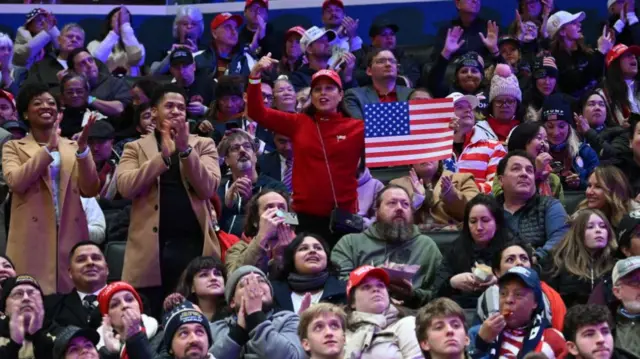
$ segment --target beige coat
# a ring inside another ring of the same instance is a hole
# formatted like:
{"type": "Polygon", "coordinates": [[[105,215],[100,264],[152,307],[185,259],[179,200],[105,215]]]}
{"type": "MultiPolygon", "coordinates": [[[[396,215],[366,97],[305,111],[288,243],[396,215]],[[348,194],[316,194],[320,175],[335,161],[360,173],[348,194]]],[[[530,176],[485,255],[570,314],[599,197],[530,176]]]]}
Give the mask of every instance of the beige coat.
{"type": "Polygon", "coordinates": [[[78,147],[76,142],[60,138],[58,148],[61,159],[59,186],[59,224],[56,223],[52,181],[49,171],[49,166],[53,160],[50,154],[30,135],[22,139],[9,141],[3,147],[3,167],[5,179],[12,192],[11,218],[7,243],[7,254],[15,264],[17,273],[29,273],[38,279],[45,295],[60,292],[65,293],[70,291],[74,286],[68,274],[69,252],[77,242],[89,240],[87,220],[81,202],[81,196],[92,197],[98,194],[100,183],[91,154],[81,160],[76,157],[78,147]]]}
{"type": "MultiPolygon", "coordinates": [[[[452,185],[458,192],[457,198],[450,202],[446,202],[440,199],[441,185],[440,179],[435,185],[433,191],[433,198],[435,202],[430,210],[426,204],[415,211],[417,223],[423,223],[422,219],[427,215],[426,211],[430,211],[430,214],[436,223],[448,225],[459,224],[464,218],[464,214],[466,203],[480,193],[472,174],[454,173],[444,170],[441,177],[452,175],[452,185]]],[[[404,188],[408,191],[411,198],[413,198],[413,189],[409,175],[405,176],[391,181],[392,184],[398,185],[404,188]]]]}
{"type": "MultiPolygon", "coordinates": [[[[159,222],[159,176],[168,169],[163,160],[154,134],[149,134],[136,141],[126,144],[118,167],[117,180],[117,187],[122,196],[133,200],[130,220],[128,241],[126,247],[122,280],[138,288],[161,286],[160,263],[160,253],[158,232],[159,222]]],[[[190,135],[189,142],[193,149],[189,156],[180,160],[180,170],[183,182],[189,196],[193,210],[201,226],[204,237],[203,255],[220,255],[220,247],[212,222],[210,198],[215,194],[220,181],[220,172],[216,147],[212,139],[190,135]]]]}

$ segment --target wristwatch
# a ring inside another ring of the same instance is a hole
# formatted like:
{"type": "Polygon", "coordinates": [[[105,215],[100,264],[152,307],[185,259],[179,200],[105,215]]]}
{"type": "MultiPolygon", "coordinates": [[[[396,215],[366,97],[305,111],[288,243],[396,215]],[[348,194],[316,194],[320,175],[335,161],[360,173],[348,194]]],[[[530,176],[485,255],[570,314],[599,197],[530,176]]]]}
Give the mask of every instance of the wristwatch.
{"type": "Polygon", "coordinates": [[[185,158],[189,156],[193,149],[191,145],[189,145],[187,149],[184,151],[179,153],[179,157],[181,158],[185,158]]]}

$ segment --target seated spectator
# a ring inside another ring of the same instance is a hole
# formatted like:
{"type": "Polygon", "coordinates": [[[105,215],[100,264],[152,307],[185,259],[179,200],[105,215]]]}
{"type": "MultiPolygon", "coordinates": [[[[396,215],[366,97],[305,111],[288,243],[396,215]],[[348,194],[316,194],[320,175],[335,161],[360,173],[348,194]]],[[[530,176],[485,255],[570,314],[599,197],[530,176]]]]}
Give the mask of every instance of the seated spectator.
{"type": "Polygon", "coordinates": [[[510,133],[517,125],[521,123],[523,114],[522,105],[522,93],[517,79],[508,66],[504,64],[498,64],[494,75],[491,81],[491,85],[489,97],[489,107],[488,111],[489,115],[486,121],[479,121],[476,126],[481,127],[488,139],[496,140],[505,143],[510,133]]]}
{"type": "Polygon", "coordinates": [[[81,200],[83,208],[88,225],[89,237],[88,236],[89,241],[99,244],[103,243],[106,237],[106,230],[107,228],[104,214],[96,198],[88,198],[82,197],[81,200]]]}
{"type": "Polygon", "coordinates": [[[0,125],[10,121],[18,121],[18,115],[16,109],[16,105],[14,97],[11,93],[0,89],[0,125]]]}
{"type": "Polygon", "coordinates": [[[620,302],[620,305],[615,313],[614,319],[616,323],[615,328],[616,335],[615,340],[616,347],[624,349],[632,353],[637,357],[640,357],[640,348],[637,343],[636,339],[640,333],[638,331],[638,314],[640,314],[640,304],[639,300],[640,286],[640,257],[630,257],[623,260],[618,261],[614,267],[612,273],[613,293],[620,302]]]}
{"type": "Polygon", "coordinates": [[[473,308],[477,306],[478,298],[487,288],[497,283],[497,277],[486,270],[492,259],[503,246],[514,237],[510,230],[504,226],[504,216],[503,211],[492,197],[484,195],[478,195],[467,203],[465,210],[464,220],[461,234],[455,241],[449,251],[444,254],[442,262],[438,269],[434,286],[438,296],[451,298],[464,308],[473,308]]]}
{"type": "Polygon", "coordinates": [[[500,162],[497,169],[498,179],[504,192],[497,197],[498,202],[503,206],[507,225],[516,235],[526,243],[531,244],[535,250],[535,262],[545,257],[552,248],[561,241],[568,229],[566,210],[559,201],[552,197],[539,195],[536,190],[534,161],[527,152],[516,150],[508,153],[500,162]]]}
{"type": "Polygon", "coordinates": [[[43,58],[32,65],[29,70],[23,85],[37,83],[47,85],[52,93],[56,95],[60,94],[60,79],[65,76],[71,66],[68,62],[68,56],[73,50],[84,47],[85,41],[85,33],[82,27],[75,23],[68,23],[62,29],[58,38],[59,44],[59,50],[57,53],[51,52],[45,54],[43,58]]]}
{"type": "Polygon", "coordinates": [[[53,349],[53,358],[66,359],[77,359],[81,354],[83,359],[96,359],[100,358],[96,347],[100,339],[99,335],[95,330],[89,329],[84,329],[74,326],[68,326],[61,331],[55,338],[53,349]]]}
{"type": "Polygon", "coordinates": [[[296,112],[302,112],[308,109],[311,104],[311,96],[310,92],[311,88],[310,87],[306,87],[296,92],[296,112]]]}
{"type": "Polygon", "coordinates": [[[576,131],[581,135],[585,142],[591,146],[598,155],[601,160],[613,158],[620,154],[629,150],[629,143],[626,128],[618,125],[613,121],[608,109],[609,105],[602,89],[596,89],[585,94],[580,103],[581,115],[574,117],[576,121],[576,131]]]}
{"type": "Polygon", "coordinates": [[[244,229],[240,241],[232,246],[226,253],[225,265],[228,273],[232,273],[242,265],[252,265],[268,273],[277,273],[285,247],[291,242],[295,235],[290,230],[286,230],[288,226],[284,224],[284,220],[277,212],[289,212],[289,194],[276,189],[264,189],[252,197],[246,206],[246,218],[244,222],[244,229]]]}
{"type": "Polygon", "coordinates": [[[300,319],[298,333],[302,346],[310,359],[343,359],[344,355],[346,320],[346,314],[342,308],[336,305],[325,303],[320,303],[306,310],[300,314],[300,319]]]}
{"type": "Polygon", "coordinates": [[[77,48],[69,53],[68,58],[69,69],[81,74],[86,77],[90,87],[88,103],[89,107],[98,111],[108,116],[116,117],[122,114],[126,105],[131,102],[130,88],[128,84],[124,79],[115,77],[99,71],[95,60],[89,52],[89,51],[83,48],[77,48]]]}
{"type": "Polygon", "coordinates": [[[466,348],[469,344],[470,340],[467,334],[464,310],[455,302],[448,298],[437,298],[421,308],[416,316],[416,336],[420,344],[424,358],[439,359],[449,358],[450,359],[466,359],[466,348]]]}
{"type": "Polygon", "coordinates": [[[121,157],[124,151],[124,148],[127,143],[135,141],[146,135],[153,134],[156,127],[156,121],[153,115],[150,104],[147,102],[136,106],[134,117],[135,132],[128,137],[122,139],[113,145],[113,149],[118,157],[121,157]]]}
{"type": "Polygon", "coordinates": [[[252,137],[242,130],[236,130],[223,138],[218,147],[218,153],[223,158],[231,173],[231,178],[219,186],[218,195],[223,201],[223,208],[219,218],[221,227],[225,232],[240,236],[245,222],[246,204],[252,197],[263,189],[274,189],[287,192],[287,187],[282,183],[257,171],[256,165],[257,159],[257,149],[252,137]]]}
{"type": "Polygon", "coordinates": [[[84,241],[77,244],[71,249],[68,272],[74,287],[70,292],[63,294],[55,294],[44,297],[46,323],[51,323],[53,327],[65,327],[70,325],[83,328],[97,329],[101,324],[101,317],[98,307],[98,294],[106,287],[109,269],[104,256],[98,245],[94,242],[84,241]]]}
{"type": "Polygon", "coordinates": [[[43,58],[45,54],[60,49],[59,41],[60,31],[57,26],[57,19],[53,14],[42,8],[33,8],[26,16],[24,25],[19,27],[16,32],[15,45],[13,61],[14,65],[29,69],[43,58]]]}
{"type": "Polygon", "coordinates": [[[415,316],[406,316],[391,302],[390,289],[391,283],[389,275],[384,269],[365,265],[354,269],[350,274],[347,286],[348,305],[344,308],[347,313],[347,326],[345,352],[345,359],[359,356],[363,358],[422,358],[421,349],[415,334],[415,316]]]}
{"type": "Polygon", "coordinates": [[[238,29],[243,23],[243,17],[226,12],[218,14],[211,22],[210,25],[212,41],[209,47],[199,54],[194,56],[197,69],[211,75],[214,78],[219,78],[224,75],[237,74],[246,76],[250,72],[249,60],[254,61],[248,51],[247,44],[239,43],[238,29]]]}
{"type": "Polygon", "coordinates": [[[116,170],[120,157],[113,151],[113,143],[115,135],[114,128],[106,121],[99,121],[92,126],[89,132],[88,138],[88,142],[92,155],[100,180],[100,190],[99,195],[100,199],[113,200],[117,194],[116,179],[116,170]]]}
{"type": "Polygon", "coordinates": [[[623,0],[607,0],[608,16],[609,14],[607,24],[614,32],[613,37],[616,44],[623,44],[631,46],[635,43],[634,38],[640,29],[637,25],[639,21],[635,11],[635,2],[623,0]]]}
{"type": "Polygon", "coordinates": [[[358,215],[361,216],[364,222],[364,226],[367,227],[371,225],[375,219],[375,214],[376,210],[375,205],[375,201],[379,193],[384,186],[381,181],[373,177],[369,169],[365,165],[364,156],[360,162],[357,173],[358,185],[358,215]]]}
{"type": "Polygon", "coordinates": [[[554,162],[553,168],[561,178],[564,189],[571,190],[578,190],[586,188],[588,177],[599,164],[598,154],[587,144],[581,141],[576,133],[574,117],[568,100],[561,94],[553,94],[546,99],[543,105],[541,120],[547,132],[550,148],[549,153],[552,157],[554,162]]]}
{"type": "Polygon", "coordinates": [[[338,271],[334,264],[329,261],[329,247],[325,240],[315,234],[299,233],[284,250],[283,261],[283,267],[277,279],[272,281],[275,305],[279,308],[301,314],[305,310],[311,306],[321,302],[328,302],[336,304],[346,304],[346,283],[337,277],[338,271]]]}
{"type": "Polygon", "coordinates": [[[163,320],[163,343],[164,347],[159,350],[170,353],[172,359],[181,359],[185,358],[194,359],[209,359],[212,357],[207,351],[214,341],[210,331],[209,323],[204,314],[189,301],[185,301],[165,314],[163,320]]]}
{"type": "Polygon", "coordinates": [[[198,306],[209,322],[214,322],[218,320],[223,319],[229,314],[225,308],[226,305],[224,296],[225,280],[227,273],[222,262],[217,257],[211,256],[201,256],[195,258],[187,265],[180,278],[176,291],[190,302],[198,306]]]}
{"type": "Polygon", "coordinates": [[[95,40],[89,43],[87,47],[91,55],[105,64],[111,73],[131,76],[141,76],[141,68],[144,64],[146,54],[144,45],[139,42],[131,25],[132,17],[130,11],[124,6],[120,6],[115,8],[108,13],[103,24],[103,32],[100,37],[100,40],[95,40]]]}
{"type": "MultiPolygon", "coordinates": [[[[629,140],[627,145],[628,149],[621,148],[622,151],[618,153],[614,156],[606,159],[624,172],[631,185],[633,194],[636,198],[640,192],[640,165],[636,162],[636,158],[640,159],[640,126],[637,125],[640,123],[640,116],[633,114],[632,113],[627,131],[629,140]]],[[[624,140],[624,136],[620,136],[616,139],[624,140]]],[[[621,145],[626,141],[618,142],[621,145]]],[[[614,138],[614,143],[617,141],[614,138]]]]}
{"type": "Polygon", "coordinates": [[[572,226],[563,240],[554,247],[547,258],[540,262],[542,277],[545,281],[562,295],[567,307],[577,304],[585,304],[597,283],[598,278],[610,271],[615,263],[614,257],[617,246],[613,229],[608,219],[598,209],[585,209],[578,212],[576,218],[572,220],[572,226]]]}
{"type": "Polygon", "coordinates": [[[171,52],[170,57],[170,67],[169,71],[173,78],[172,82],[182,88],[186,94],[188,103],[187,110],[188,120],[198,121],[203,118],[208,109],[207,105],[213,100],[214,82],[210,76],[203,71],[197,72],[192,53],[187,49],[179,48],[171,52]]]}
{"type": "Polygon", "coordinates": [[[544,303],[540,280],[536,272],[531,269],[517,266],[510,269],[500,277],[498,284],[500,288],[499,311],[490,315],[481,325],[477,325],[468,330],[471,341],[470,354],[471,358],[523,357],[530,352],[538,352],[543,353],[549,358],[562,358],[566,355],[567,347],[562,335],[557,329],[553,328],[544,315],[544,303]]]}
{"type": "Polygon", "coordinates": [[[565,326],[563,332],[567,342],[568,358],[582,359],[589,358],[618,359],[630,359],[637,358],[637,355],[628,350],[617,346],[617,337],[614,345],[614,332],[615,324],[611,315],[605,307],[596,305],[576,305],[567,312],[565,326]]]}
{"type": "Polygon", "coordinates": [[[220,245],[220,252],[221,250],[220,259],[224,264],[226,257],[226,251],[234,245],[240,241],[240,237],[233,235],[221,230],[220,226],[218,224],[218,214],[222,212],[222,202],[218,195],[214,194],[210,201],[211,203],[211,213],[212,221],[218,241],[220,245]]]}
{"type": "Polygon", "coordinates": [[[471,174],[467,173],[452,173],[444,169],[443,161],[432,161],[412,165],[409,175],[393,180],[389,183],[402,187],[409,194],[414,214],[414,222],[423,230],[441,229],[445,227],[452,227],[456,230],[463,219],[466,204],[480,192],[471,174]]]}
{"type": "Polygon", "coordinates": [[[609,52],[605,53],[606,75],[603,80],[604,90],[608,102],[611,107],[611,117],[614,123],[620,126],[626,126],[631,113],[640,114],[640,94],[638,90],[638,83],[636,79],[638,74],[638,61],[637,56],[640,56],[640,47],[636,46],[627,47],[625,44],[617,44],[609,52]]]}
{"type": "Polygon", "coordinates": [[[129,357],[128,352],[134,353],[131,358],[137,357],[140,359],[153,357],[153,350],[150,342],[159,332],[159,326],[157,320],[143,313],[142,301],[137,291],[128,283],[119,281],[110,284],[99,292],[98,299],[100,312],[103,317],[102,324],[98,329],[100,340],[97,346],[102,358],[120,354],[121,359],[129,357]]]}
{"type": "Polygon", "coordinates": [[[547,31],[551,41],[550,50],[552,55],[555,59],[559,70],[558,83],[558,90],[577,98],[594,88],[602,75],[605,62],[605,56],[613,46],[613,41],[610,34],[603,32],[599,38],[597,52],[586,45],[583,37],[581,23],[586,17],[584,12],[573,14],[566,11],[558,11],[549,17],[547,24],[547,31]]]}
{"type": "MultiPolygon", "coordinates": [[[[327,69],[332,70],[336,70],[343,69],[339,73],[340,78],[345,90],[359,86],[353,74],[355,66],[355,56],[347,51],[341,53],[340,58],[335,60],[338,62],[330,63],[333,52],[331,44],[338,36],[333,30],[324,30],[314,26],[306,30],[300,41],[300,46],[307,59],[308,63],[304,64],[296,71],[292,73],[289,78],[297,92],[306,87],[310,87],[312,83],[312,76],[318,71],[327,69]],[[339,65],[337,69],[335,65],[339,65]]],[[[338,0],[328,0],[324,2],[338,1],[338,0]]]]}
{"type": "Polygon", "coordinates": [[[376,221],[362,233],[345,235],[336,245],[331,254],[331,260],[339,267],[341,279],[345,280],[353,270],[365,264],[369,265],[400,268],[415,272],[412,280],[403,280],[396,277],[390,288],[391,296],[404,302],[405,306],[413,308],[419,307],[434,297],[432,286],[436,275],[437,269],[441,264],[442,256],[435,242],[426,235],[421,234],[417,226],[413,224],[413,211],[409,194],[404,188],[396,185],[389,185],[381,190],[376,200],[376,221]],[[417,271],[412,270],[412,266],[418,266],[417,271]]]}
{"type": "Polygon", "coordinates": [[[6,34],[0,32],[0,88],[13,94],[17,94],[20,86],[23,80],[27,70],[21,67],[14,67],[13,63],[14,51],[14,44],[10,37],[6,34]]]}
{"type": "MultiPolygon", "coordinates": [[[[278,75],[283,75],[287,76],[296,71],[307,61],[301,48],[300,42],[306,30],[300,26],[294,26],[286,31],[284,37],[284,43],[281,51],[282,56],[278,65],[269,75],[272,79],[280,76],[278,75]]],[[[278,53],[276,51],[272,53],[278,53]]]]}
{"type": "Polygon", "coordinates": [[[472,174],[476,184],[482,193],[491,193],[491,185],[494,180],[497,166],[501,158],[506,154],[506,150],[500,142],[485,138],[483,129],[476,127],[474,112],[480,102],[476,96],[462,94],[458,92],[454,92],[446,97],[454,100],[454,113],[456,118],[457,128],[454,132],[453,146],[454,154],[451,159],[443,160],[445,169],[454,172],[472,174]]]}
{"type": "MultiPolygon", "coordinates": [[[[557,173],[553,173],[551,165],[553,159],[549,152],[549,147],[546,128],[539,122],[525,122],[513,129],[508,139],[508,147],[509,151],[525,151],[531,158],[535,158],[535,178],[537,190],[540,195],[553,197],[562,201],[564,198],[564,192],[560,178],[557,173]]],[[[502,188],[498,179],[496,178],[493,183],[493,192],[496,196],[502,193],[502,188]]]]}
{"type": "Polygon", "coordinates": [[[372,84],[365,87],[358,87],[347,90],[344,98],[346,109],[352,118],[364,119],[365,105],[384,102],[402,102],[407,101],[411,92],[411,88],[404,86],[396,85],[396,81],[398,77],[398,63],[392,51],[381,49],[376,49],[367,54],[366,65],[366,73],[371,79],[372,84]]]}
{"type": "Polygon", "coordinates": [[[145,103],[149,103],[151,96],[152,98],[153,91],[160,85],[152,76],[148,76],[137,79],[133,84],[131,88],[132,104],[134,106],[139,106],[145,103]]]}
{"type": "Polygon", "coordinates": [[[211,334],[215,340],[209,351],[215,358],[249,358],[254,357],[265,358],[302,359],[306,357],[297,334],[299,319],[298,315],[290,311],[274,311],[273,306],[273,289],[265,274],[256,267],[245,265],[235,270],[229,277],[225,287],[225,297],[227,302],[236,315],[231,316],[211,324],[211,334]]]}
{"type": "Polygon", "coordinates": [[[433,99],[433,97],[429,92],[427,89],[423,88],[415,88],[410,95],[409,100],[433,99]]]}
{"type": "Polygon", "coordinates": [[[29,125],[31,134],[22,141],[9,141],[3,148],[3,163],[2,167],[7,184],[12,191],[11,214],[7,244],[7,255],[15,262],[17,271],[26,270],[38,277],[45,294],[70,291],[73,283],[66,273],[69,252],[74,244],[89,238],[88,226],[80,197],[92,197],[98,194],[100,182],[88,144],[88,134],[95,119],[89,121],[76,142],[61,138],[56,132],[60,121],[59,104],[44,84],[25,85],[18,98],[18,111],[29,125]]]}
{"type": "Polygon", "coordinates": [[[531,65],[527,60],[523,58],[521,50],[523,45],[519,39],[510,35],[504,35],[499,38],[498,43],[499,51],[500,55],[507,65],[509,65],[512,73],[517,77],[521,89],[526,88],[532,73],[531,65]]]}
{"type": "Polygon", "coordinates": [[[238,43],[244,46],[248,46],[251,53],[259,57],[271,53],[276,58],[280,58],[281,54],[281,49],[278,45],[277,37],[271,23],[268,23],[268,0],[245,0],[244,15],[245,25],[239,32],[238,39],[238,43]]]}
{"type": "Polygon", "coordinates": [[[275,146],[275,151],[261,154],[258,158],[257,165],[260,173],[283,183],[287,187],[287,192],[292,193],[293,191],[292,181],[293,163],[294,158],[293,153],[291,139],[281,134],[274,134],[273,138],[275,146]]]}
{"type": "Polygon", "coordinates": [[[72,72],[65,75],[60,81],[61,91],[61,103],[63,107],[63,121],[60,122],[61,136],[70,139],[76,139],[92,115],[98,120],[107,119],[104,115],[98,111],[93,111],[89,109],[90,93],[90,85],[86,76],[72,72]]]}
{"type": "Polygon", "coordinates": [[[161,61],[153,62],[150,68],[151,75],[159,75],[169,73],[169,56],[171,52],[177,48],[184,48],[189,49],[195,57],[204,51],[199,50],[199,44],[204,32],[204,26],[203,15],[199,8],[189,5],[177,7],[176,15],[174,19],[172,30],[173,44],[171,48],[163,53],[163,57],[161,61]]]}
{"type": "Polygon", "coordinates": [[[26,124],[22,121],[9,121],[4,123],[1,127],[6,131],[8,131],[11,135],[11,139],[20,139],[25,138],[28,132],[28,128],[26,124]]]}
{"type": "MultiPolygon", "coordinates": [[[[532,268],[533,262],[533,252],[530,246],[522,243],[517,240],[505,243],[494,255],[491,262],[492,273],[498,278],[505,274],[510,268],[518,266],[528,268],[532,268]]],[[[543,315],[553,328],[559,330],[563,328],[564,319],[566,312],[566,307],[562,298],[556,291],[545,282],[540,281],[544,305],[544,310],[543,315]]],[[[477,314],[476,318],[481,322],[486,321],[492,313],[500,312],[500,301],[499,286],[496,284],[487,288],[478,299],[477,308],[477,314]]]]}
{"type": "Polygon", "coordinates": [[[346,16],[344,8],[344,2],[341,0],[324,0],[322,6],[322,22],[324,26],[323,30],[332,30],[336,35],[335,39],[330,40],[333,55],[329,63],[332,66],[337,64],[342,57],[342,53],[349,52],[353,53],[362,47],[362,40],[357,34],[359,20],[346,16]]]}
{"type": "Polygon", "coordinates": [[[540,121],[543,103],[547,97],[556,92],[556,86],[558,79],[558,69],[554,58],[550,56],[536,57],[533,63],[532,74],[532,82],[530,88],[523,93],[523,108],[525,112],[523,122],[534,121],[540,121]]]}
{"type": "Polygon", "coordinates": [[[614,166],[607,165],[605,166],[598,166],[589,177],[586,193],[586,199],[579,204],[578,210],[587,208],[600,210],[610,222],[614,229],[616,229],[623,217],[633,209],[636,209],[639,205],[633,200],[630,185],[624,173],[614,166]]]}
{"type": "Polygon", "coordinates": [[[4,314],[0,319],[0,338],[5,344],[0,347],[0,358],[20,358],[19,353],[29,352],[33,358],[38,359],[50,358],[53,347],[53,338],[43,326],[45,311],[43,304],[43,292],[37,280],[29,275],[22,274],[16,277],[7,279],[3,284],[0,300],[0,311],[4,314]]]}
{"type": "MultiPolygon", "coordinates": [[[[16,276],[15,268],[9,257],[8,257],[4,255],[0,255],[0,289],[2,288],[2,284],[8,279],[16,276]]],[[[0,299],[2,298],[1,296],[0,299]]]]}

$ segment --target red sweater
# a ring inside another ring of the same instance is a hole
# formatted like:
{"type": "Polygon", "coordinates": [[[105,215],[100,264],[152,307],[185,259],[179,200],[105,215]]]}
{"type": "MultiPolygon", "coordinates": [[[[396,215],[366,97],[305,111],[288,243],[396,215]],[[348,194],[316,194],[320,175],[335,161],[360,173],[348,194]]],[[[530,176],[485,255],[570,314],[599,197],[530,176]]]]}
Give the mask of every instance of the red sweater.
{"type": "Polygon", "coordinates": [[[338,113],[326,115],[317,113],[313,118],[301,113],[289,113],[267,108],[263,104],[263,99],[260,84],[249,84],[247,106],[249,117],[264,127],[291,139],[294,157],[292,178],[293,192],[293,208],[295,212],[318,216],[328,217],[334,206],[334,202],[326,164],[316,124],[318,124],[326,150],[339,208],[357,213],[357,180],[356,176],[358,161],[364,152],[364,121],[345,117],[338,113]]]}

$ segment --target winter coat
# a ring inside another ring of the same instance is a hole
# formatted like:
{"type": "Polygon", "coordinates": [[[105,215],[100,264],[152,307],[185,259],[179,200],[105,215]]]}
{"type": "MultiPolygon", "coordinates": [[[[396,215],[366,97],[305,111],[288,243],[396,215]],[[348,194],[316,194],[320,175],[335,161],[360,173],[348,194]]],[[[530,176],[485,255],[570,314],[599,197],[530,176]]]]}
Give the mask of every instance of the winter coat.
{"type": "Polygon", "coordinates": [[[43,30],[39,32],[36,36],[32,36],[30,32],[23,26],[21,26],[17,29],[14,44],[13,64],[16,66],[20,66],[29,69],[34,64],[35,64],[42,54],[42,50],[47,51],[48,44],[51,44],[50,50],[56,50],[59,48],[58,37],[61,35],[59,30],[56,25],[47,31],[43,30]]]}
{"type": "MultiPolygon", "coordinates": [[[[326,281],[322,290],[323,290],[318,302],[326,302],[342,305],[347,303],[346,290],[346,282],[334,276],[329,276],[326,281]]],[[[293,292],[287,281],[277,280],[272,280],[271,282],[274,293],[273,299],[276,306],[282,310],[293,311],[294,309],[291,297],[293,292]]],[[[313,302],[310,304],[316,304],[317,302],[313,302]]]]}
{"type": "Polygon", "coordinates": [[[155,357],[155,350],[152,341],[155,343],[163,337],[162,333],[159,329],[159,325],[157,320],[144,314],[141,317],[144,330],[126,340],[119,353],[110,353],[105,346],[104,339],[104,327],[100,326],[97,330],[100,336],[100,340],[96,346],[102,359],[120,359],[122,353],[126,350],[129,359],[151,359],[155,357]]]}
{"type": "Polygon", "coordinates": [[[363,217],[365,223],[365,227],[368,227],[375,219],[375,200],[379,192],[384,186],[381,181],[372,177],[369,169],[365,168],[363,172],[358,179],[358,214],[363,217]]]}
{"type": "Polygon", "coordinates": [[[111,73],[118,68],[123,68],[127,70],[127,75],[132,76],[142,76],[141,67],[144,66],[145,58],[145,47],[137,40],[133,29],[129,23],[125,23],[121,27],[119,36],[112,30],[101,40],[95,40],[89,43],[87,48],[94,57],[106,64],[111,73]],[[125,44],[123,49],[120,43],[125,44]]]}

